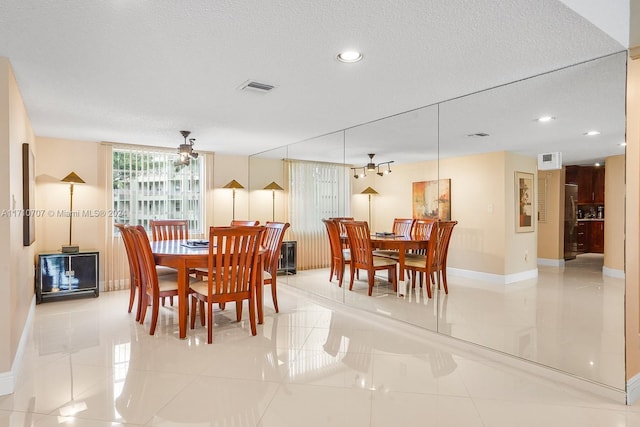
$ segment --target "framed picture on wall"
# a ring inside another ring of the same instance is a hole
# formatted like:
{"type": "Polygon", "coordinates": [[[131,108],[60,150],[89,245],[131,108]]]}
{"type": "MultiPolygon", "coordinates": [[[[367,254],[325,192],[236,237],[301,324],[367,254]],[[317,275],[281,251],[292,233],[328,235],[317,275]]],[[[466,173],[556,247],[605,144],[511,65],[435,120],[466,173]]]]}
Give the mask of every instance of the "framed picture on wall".
{"type": "Polygon", "coordinates": [[[534,175],[530,173],[520,172],[515,172],[515,208],[516,216],[515,220],[516,228],[516,232],[533,232],[534,230],[533,202],[534,188],[534,175]]]}
{"type": "Polygon", "coordinates": [[[442,179],[429,181],[413,182],[412,193],[412,204],[413,218],[421,219],[425,219],[429,218],[449,221],[451,218],[451,207],[450,203],[451,179],[442,179]]]}
{"type": "Polygon", "coordinates": [[[22,172],[23,194],[23,246],[30,246],[35,240],[35,216],[33,212],[35,201],[35,166],[34,155],[30,148],[28,143],[22,143],[22,172]]]}

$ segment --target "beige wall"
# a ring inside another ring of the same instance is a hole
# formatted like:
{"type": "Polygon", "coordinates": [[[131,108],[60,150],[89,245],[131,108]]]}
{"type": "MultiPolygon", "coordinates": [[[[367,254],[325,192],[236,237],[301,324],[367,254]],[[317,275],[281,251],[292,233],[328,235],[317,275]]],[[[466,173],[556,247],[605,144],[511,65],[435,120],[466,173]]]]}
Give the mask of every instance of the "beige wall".
{"type": "MultiPolygon", "coordinates": [[[[626,378],[629,380],[640,373],[640,291],[640,224],[638,220],[640,216],[640,59],[628,61],[627,94],[627,126],[626,133],[627,137],[626,156],[626,223],[625,266],[626,284],[625,307],[626,367],[626,378]]],[[[608,210],[604,215],[608,216],[608,210]]]]}
{"type": "Polygon", "coordinates": [[[604,247],[604,268],[607,269],[615,270],[621,274],[624,272],[624,250],[625,216],[625,155],[606,157],[605,164],[605,200],[604,247]]]}
{"type": "Polygon", "coordinates": [[[412,217],[412,182],[439,179],[451,179],[451,205],[452,219],[459,222],[454,231],[449,254],[448,265],[453,268],[497,275],[515,274],[536,269],[537,245],[534,233],[515,233],[515,171],[529,172],[535,175],[537,164],[536,159],[505,152],[492,153],[395,166],[392,174],[380,177],[372,173],[363,179],[353,180],[352,215],[358,220],[368,220],[368,197],[359,193],[366,187],[372,186],[379,194],[372,197],[372,231],[390,231],[394,217],[412,217]]]}
{"type": "Polygon", "coordinates": [[[538,185],[546,185],[546,222],[537,222],[538,230],[538,258],[549,260],[563,260],[564,255],[564,170],[538,171],[538,185]]]}
{"type": "Polygon", "coordinates": [[[249,215],[251,220],[259,220],[261,225],[273,219],[278,222],[284,221],[286,217],[286,213],[285,209],[288,189],[284,176],[284,162],[280,159],[255,157],[251,157],[249,161],[250,166],[249,207],[249,215]],[[272,192],[263,188],[272,182],[276,182],[285,190],[272,192]],[[273,208],[275,205],[275,215],[273,208]],[[273,196],[275,192],[275,201],[273,196]]]}
{"type": "MultiPolygon", "coordinates": [[[[23,246],[22,225],[22,217],[13,215],[0,216],[0,291],[0,378],[10,378],[11,374],[3,375],[15,369],[19,361],[15,359],[18,346],[24,330],[27,317],[34,300],[34,246],[23,246]]],[[[29,143],[33,148],[34,136],[26,110],[9,61],[5,58],[0,58],[0,196],[0,210],[22,209],[22,143],[29,143]]],[[[14,386],[0,381],[3,393],[14,386]]]]}
{"type": "MultiPolygon", "coordinates": [[[[36,164],[36,206],[40,209],[45,209],[48,213],[37,221],[38,242],[36,247],[38,251],[58,250],[64,244],[68,244],[69,236],[69,218],[59,214],[59,212],[68,211],[70,206],[70,185],[59,181],[73,171],[84,180],[85,184],[74,184],[73,205],[74,211],[95,210],[105,210],[109,207],[105,204],[104,191],[99,174],[99,143],[83,141],[77,141],[37,137],[36,142],[36,155],[39,160],[36,164]]],[[[103,250],[105,217],[82,215],[73,218],[72,243],[78,244],[81,249],[92,249],[103,250]]]]}

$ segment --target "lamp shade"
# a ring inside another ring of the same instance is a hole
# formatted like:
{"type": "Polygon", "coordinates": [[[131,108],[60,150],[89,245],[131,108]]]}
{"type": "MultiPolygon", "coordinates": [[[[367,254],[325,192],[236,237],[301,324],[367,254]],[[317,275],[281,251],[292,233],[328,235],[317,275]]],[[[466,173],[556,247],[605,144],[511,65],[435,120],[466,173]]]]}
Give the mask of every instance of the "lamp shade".
{"type": "Polygon", "coordinates": [[[72,172],[62,179],[61,178],[61,182],[76,183],[85,183],[85,181],[81,178],[74,172],[72,172]]]}
{"type": "Polygon", "coordinates": [[[222,188],[239,189],[244,189],[244,186],[243,186],[238,182],[235,180],[233,180],[231,181],[222,188]]]}
{"type": "Polygon", "coordinates": [[[371,187],[367,187],[367,188],[363,190],[360,194],[368,194],[370,195],[375,194],[379,194],[376,190],[371,187]]]}
{"type": "Polygon", "coordinates": [[[278,191],[284,190],[281,186],[274,181],[275,182],[272,182],[266,186],[265,185],[264,190],[280,190],[278,191]]]}

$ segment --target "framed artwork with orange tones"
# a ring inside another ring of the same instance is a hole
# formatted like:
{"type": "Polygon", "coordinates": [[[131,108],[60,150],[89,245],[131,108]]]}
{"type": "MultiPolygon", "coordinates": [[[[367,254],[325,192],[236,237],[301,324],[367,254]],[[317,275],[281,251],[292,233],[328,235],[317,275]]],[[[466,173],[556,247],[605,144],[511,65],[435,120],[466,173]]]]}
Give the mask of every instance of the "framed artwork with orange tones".
{"type": "Polygon", "coordinates": [[[412,204],[413,218],[422,219],[429,219],[451,220],[451,205],[450,201],[451,183],[451,179],[440,179],[427,181],[413,182],[412,193],[412,204]]]}
{"type": "Polygon", "coordinates": [[[534,232],[533,209],[534,183],[534,175],[530,173],[520,172],[515,172],[515,196],[516,204],[515,208],[516,216],[515,220],[516,226],[516,232],[534,232]]]}

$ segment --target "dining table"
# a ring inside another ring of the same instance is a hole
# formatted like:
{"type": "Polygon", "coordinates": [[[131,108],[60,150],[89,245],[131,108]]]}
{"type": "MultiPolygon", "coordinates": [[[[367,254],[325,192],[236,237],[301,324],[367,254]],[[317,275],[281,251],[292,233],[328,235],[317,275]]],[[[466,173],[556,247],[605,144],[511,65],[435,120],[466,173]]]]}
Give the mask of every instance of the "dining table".
{"type": "MultiPolygon", "coordinates": [[[[410,250],[422,250],[427,249],[429,240],[427,239],[417,239],[413,237],[404,235],[396,235],[389,233],[380,234],[379,232],[374,234],[371,234],[370,239],[373,250],[397,250],[399,267],[398,280],[403,282],[405,279],[405,266],[406,252],[410,250]]],[[[346,234],[341,234],[340,236],[342,244],[348,244],[348,239],[346,234]]]]}
{"type": "MultiPolygon", "coordinates": [[[[178,271],[178,303],[179,337],[184,340],[186,337],[188,318],[188,301],[190,278],[190,271],[195,268],[208,268],[209,249],[209,245],[194,245],[190,242],[186,240],[160,240],[150,242],[151,248],[156,264],[163,266],[174,268],[178,271]]],[[[263,279],[262,275],[263,267],[263,255],[267,250],[261,249],[260,254],[258,274],[256,280],[259,285],[254,287],[255,291],[258,319],[258,323],[262,324],[264,320],[263,307],[263,279]]]]}
{"type": "Polygon", "coordinates": [[[389,235],[371,234],[371,244],[373,249],[388,250],[397,250],[399,267],[398,280],[403,282],[405,279],[405,255],[408,250],[422,250],[427,249],[429,240],[427,239],[416,239],[410,236],[402,235],[389,235]]]}

